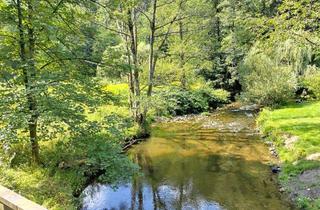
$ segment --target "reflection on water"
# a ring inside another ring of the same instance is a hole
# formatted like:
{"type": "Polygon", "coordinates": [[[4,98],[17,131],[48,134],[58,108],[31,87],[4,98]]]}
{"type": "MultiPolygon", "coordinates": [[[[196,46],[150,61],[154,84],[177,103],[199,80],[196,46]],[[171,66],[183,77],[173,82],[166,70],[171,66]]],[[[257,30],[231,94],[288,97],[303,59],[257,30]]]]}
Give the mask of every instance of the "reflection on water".
{"type": "Polygon", "coordinates": [[[88,199],[86,205],[84,209],[155,209],[209,209],[216,210],[223,209],[218,203],[212,202],[207,201],[198,196],[198,198],[188,192],[187,193],[188,187],[185,189],[181,186],[180,188],[176,188],[172,186],[168,185],[164,185],[154,188],[147,184],[143,184],[139,186],[135,190],[133,184],[127,184],[120,187],[115,191],[109,187],[100,185],[96,186],[92,186],[86,190],[90,190],[94,192],[94,198],[91,197],[89,201],[88,199]],[[95,200],[90,203],[91,198],[95,200]]]}
{"type": "Polygon", "coordinates": [[[255,131],[253,113],[247,112],[220,111],[215,113],[208,117],[194,117],[186,121],[165,123],[159,124],[154,127],[152,137],[146,142],[136,146],[130,151],[130,155],[135,162],[139,164],[144,175],[133,179],[131,183],[121,185],[117,189],[113,189],[106,185],[91,185],[84,192],[83,210],[140,209],[150,210],[157,209],[191,209],[216,210],[220,209],[239,210],[285,210],[290,208],[281,198],[276,186],[271,177],[270,170],[267,164],[270,160],[269,154],[266,147],[260,140],[255,131]]]}

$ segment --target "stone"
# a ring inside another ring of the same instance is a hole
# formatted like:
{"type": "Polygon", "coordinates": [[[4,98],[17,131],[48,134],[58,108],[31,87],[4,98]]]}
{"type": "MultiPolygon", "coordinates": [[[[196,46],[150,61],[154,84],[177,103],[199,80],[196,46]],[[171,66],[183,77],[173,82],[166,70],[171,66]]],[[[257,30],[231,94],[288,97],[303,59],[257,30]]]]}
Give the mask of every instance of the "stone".
{"type": "Polygon", "coordinates": [[[320,153],[313,153],[315,154],[308,155],[306,158],[306,160],[320,160],[320,153]]]}
{"type": "Polygon", "coordinates": [[[298,140],[299,142],[299,137],[287,134],[285,134],[284,136],[283,134],[284,143],[286,148],[288,149],[292,149],[294,145],[298,140]]]}
{"type": "Polygon", "coordinates": [[[280,166],[272,166],[271,169],[274,174],[281,172],[281,170],[280,166]]]}

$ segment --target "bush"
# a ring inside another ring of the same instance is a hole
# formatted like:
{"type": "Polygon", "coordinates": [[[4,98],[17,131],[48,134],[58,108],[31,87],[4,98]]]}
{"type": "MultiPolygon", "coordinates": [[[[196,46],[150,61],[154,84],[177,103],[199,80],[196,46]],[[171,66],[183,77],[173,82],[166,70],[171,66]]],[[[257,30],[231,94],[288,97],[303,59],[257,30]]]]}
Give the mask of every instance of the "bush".
{"type": "Polygon", "coordinates": [[[320,69],[314,66],[309,66],[305,74],[305,76],[303,80],[303,85],[318,99],[320,99],[320,69]]]}
{"type": "Polygon", "coordinates": [[[154,107],[157,111],[156,115],[173,115],[171,116],[190,114],[196,114],[209,111],[211,108],[215,108],[220,105],[228,102],[229,92],[222,90],[215,90],[209,87],[205,88],[204,87],[191,90],[189,90],[177,87],[173,87],[165,89],[159,90],[155,94],[156,101],[158,101],[154,107]]]}
{"type": "Polygon", "coordinates": [[[267,55],[254,48],[248,55],[240,69],[241,82],[243,89],[242,99],[249,102],[252,102],[264,105],[272,105],[281,104],[286,102],[293,97],[295,90],[297,86],[297,80],[294,72],[289,66],[285,66],[277,65],[276,62],[267,55]]]}

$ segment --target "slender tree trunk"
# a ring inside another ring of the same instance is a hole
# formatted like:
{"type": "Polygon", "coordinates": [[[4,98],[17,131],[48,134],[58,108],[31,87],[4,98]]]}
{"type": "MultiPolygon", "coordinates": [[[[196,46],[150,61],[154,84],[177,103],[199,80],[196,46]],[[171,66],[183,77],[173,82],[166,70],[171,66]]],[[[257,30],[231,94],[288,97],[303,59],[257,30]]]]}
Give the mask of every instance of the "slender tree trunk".
{"type": "Polygon", "coordinates": [[[127,37],[126,38],[126,43],[127,59],[128,65],[130,66],[130,70],[128,76],[129,92],[129,102],[130,110],[131,110],[133,114],[133,112],[134,106],[133,108],[134,100],[135,91],[134,89],[133,72],[130,49],[127,37]]]}
{"type": "Polygon", "coordinates": [[[34,91],[35,91],[36,69],[34,57],[35,49],[35,41],[34,30],[32,25],[33,21],[33,17],[32,16],[34,12],[32,2],[32,0],[28,0],[27,2],[28,8],[28,23],[29,21],[28,28],[29,50],[29,62],[28,60],[30,71],[30,95],[28,100],[29,102],[29,108],[31,115],[29,123],[30,137],[30,139],[32,147],[32,154],[33,160],[36,164],[40,162],[39,151],[39,147],[37,133],[37,123],[39,114],[38,113],[36,95],[34,91]]]}
{"type": "MultiPolygon", "coordinates": [[[[151,97],[152,93],[153,84],[155,68],[157,58],[155,55],[154,45],[155,43],[156,20],[157,4],[157,0],[153,0],[153,6],[152,19],[150,23],[150,28],[149,43],[150,47],[149,56],[149,74],[147,92],[147,100],[151,97]]],[[[146,123],[147,118],[148,106],[148,102],[144,104],[143,108],[143,112],[140,113],[138,122],[142,133],[143,135],[147,135],[148,134],[147,127],[147,121],[146,123]]]]}
{"type": "Polygon", "coordinates": [[[150,33],[149,42],[150,46],[149,59],[149,73],[148,88],[147,95],[149,98],[152,94],[153,84],[155,70],[156,60],[154,49],[155,40],[156,22],[157,4],[157,0],[154,0],[153,3],[153,8],[152,19],[150,25],[150,33]]]}
{"type": "MultiPolygon", "coordinates": [[[[122,22],[124,21],[119,21],[117,25],[120,32],[123,32],[120,34],[122,38],[126,45],[126,50],[127,62],[128,66],[129,64],[130,70],[127,76],[128,76],[129,96],[129,107],[133,117],[135,117],[134,110],[134,103],[135,93],[134,82],[133,73],[132,60],[131,43],[132,38],[128,35],[127,34],[128,30],[127,26],[129,26],[131,22],[131,26],[132,25],[131,18],[131,14],[132,13],[128,12],[128,18],[127,23],[122,22]]],[[[119,8],[120,12],[123,12],[123,9],[121,5],[120,6],[119,8]]]]}
{"type": "MultiPolygon", "coordinates": [[[[184,51],[185,50],[181,49],[179,57],[180,57],[179,66],[180,70],[181,68],[182,74],[180,80],[182,88],[186,89],[187,85],[186,73],[184,68],[185,62],[185,56],[184,51]]],[[[183,47],[184,36],[183,31],[183,24],[181,20],[179,23],[179,32],[180,40],[183,47]]]]}
{"type": "Polygon", "coordinates": [[[32,15],[33,11],[32,4],[31,0],[27,0],[28,11],[27,9],[28,17],[28,44],[29,48],[28,49],[28,55],[26,52],[26,42],[24,36],[23,16],[21,4],[21,0],[17,0],[18,27],[19,31],[19,39],[20,57],[22,62],[23,68],[24,84],[26,92],[27,101],[29,110],[30,118],[28,119],[29,135],[31,145],[32,157],[32,162],[37,164],[40,162],[39,151],[39,146],[37,136],[37,126],[38,116],[37,103],[34,91],[34,86],[36,74],[36,70],[34,60],[35,41],[34,37],[34,33],[32,25],[32,15]]]}
{"type": "Polygon", "coordinates": [[[133,68],[132,75],[132,80],[134,92],[133,103],[133,108],[135,120],[140,126],[142,122],[140,103],[140,84],[139,75],[138,60],[137,39],[136,15],[136,13],[134,9],[129,9],[128,12],[128,24],[130,39],[130,48],[132,59],[133,68]]]}

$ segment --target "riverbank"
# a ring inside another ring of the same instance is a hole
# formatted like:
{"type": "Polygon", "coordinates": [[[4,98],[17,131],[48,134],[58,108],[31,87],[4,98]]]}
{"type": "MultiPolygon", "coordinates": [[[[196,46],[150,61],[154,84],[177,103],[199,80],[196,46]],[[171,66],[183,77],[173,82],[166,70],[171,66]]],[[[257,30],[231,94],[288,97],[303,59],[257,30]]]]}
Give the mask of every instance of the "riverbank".
{"type": "Polygon", "coordinates": [[[320,102],[308,102],[300,104],[291,104],[274,110],[268,109],[264,109],[260,114],[257,120],[260,130],[266,137],[269,144],[272,145],[271,152],[278,156],[282,169],[279,178],[282,186],[281,190],[287,192],[292,200],[302,209],[315,210],[320,209],[320,102]]]}
{"type": "MultiPolygon", "coordinates": [[[[122,146],[125,144],[124,139],[132,139],[132,137],[137,135],[137,127],[128,119],[129,113],[126,107],[118,107],[111,105],[106,105],[91,113],[86,110],[86,115],[89,120],[93,122],[101,122],[106,119],[108,127],[104,130],[91,137],[85,136],[77,138],[73,138],[68,135],[60,135],[47,141],[39,141],[41,149],[40,153],[42,162],[40,165],[30,164],[27,156],[29,153],[28,146],[28,142],[17,142],[11,146],[18,149],[20,153],[5,153],[5,149],[0,151],[0,184],[49,209],[56,210],[70,210],[77,209],[80,203],[79,195],[90,182],[93,176],[97,176],[104,168],[104,163],[110,163],[111,166],[116,165],[120,165],[121,175],[111,174],[110,178],[122,177],[131,170],[131,163],[125,154],[122,154],[122,146]]],[[[110,167],[110,171],[114,173],[120,173],[118,170],[110,167]]]]}

